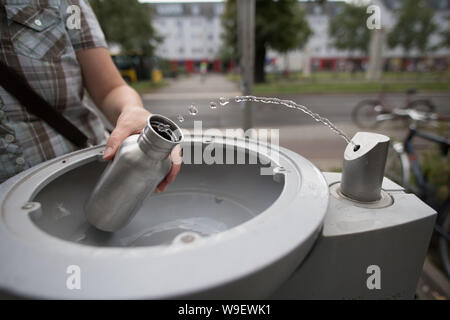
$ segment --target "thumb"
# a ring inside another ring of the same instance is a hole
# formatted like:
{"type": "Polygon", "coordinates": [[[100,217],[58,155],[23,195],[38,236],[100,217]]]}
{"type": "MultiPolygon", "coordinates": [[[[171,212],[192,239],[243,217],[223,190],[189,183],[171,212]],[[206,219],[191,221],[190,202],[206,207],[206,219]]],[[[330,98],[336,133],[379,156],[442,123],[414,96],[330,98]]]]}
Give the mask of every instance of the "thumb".
{"type": "Polygon", "coordinates": [[[105,148],[103,159],[105,160],[109,160],[113,158],[122,143],[129,135],[126,131],[120,128],[116,128],[111,134],[106,144],[106,150],[105,148]]]}

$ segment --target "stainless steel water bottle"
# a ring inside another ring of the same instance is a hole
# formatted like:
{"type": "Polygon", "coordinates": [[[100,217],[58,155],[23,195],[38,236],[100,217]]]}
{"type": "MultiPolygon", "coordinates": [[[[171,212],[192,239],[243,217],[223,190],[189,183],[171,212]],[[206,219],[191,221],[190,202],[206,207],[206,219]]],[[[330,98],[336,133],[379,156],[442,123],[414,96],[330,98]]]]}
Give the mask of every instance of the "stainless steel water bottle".
{"type": "Polygon", "coordinates": [[[104,231],[113,232],[125,227],[132,219],[141,206],[145,198],[154,191],[159,184],[167,175],[171,167],[170,153],[176,145],[180,143],[183,137],[180,128],[172,121],[160,115],[151,115],[146,126],[140,135],[134,135],[129,137],[123,142],[114,159],[107,167],[103,173],[85,205],[85,213],[88,221],[97,228],[104,231]]]}

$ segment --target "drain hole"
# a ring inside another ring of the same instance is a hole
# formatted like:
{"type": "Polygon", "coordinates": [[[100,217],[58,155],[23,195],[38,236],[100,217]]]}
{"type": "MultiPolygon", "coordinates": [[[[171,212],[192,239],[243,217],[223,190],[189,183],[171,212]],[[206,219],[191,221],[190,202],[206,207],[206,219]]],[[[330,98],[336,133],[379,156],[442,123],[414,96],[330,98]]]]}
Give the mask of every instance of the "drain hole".
{"type": "Polygon", "coordinates": [[[361,146],[360,145],[356,145],[354,148],[354,152],[356,152],[360,150],[361,146]]]}

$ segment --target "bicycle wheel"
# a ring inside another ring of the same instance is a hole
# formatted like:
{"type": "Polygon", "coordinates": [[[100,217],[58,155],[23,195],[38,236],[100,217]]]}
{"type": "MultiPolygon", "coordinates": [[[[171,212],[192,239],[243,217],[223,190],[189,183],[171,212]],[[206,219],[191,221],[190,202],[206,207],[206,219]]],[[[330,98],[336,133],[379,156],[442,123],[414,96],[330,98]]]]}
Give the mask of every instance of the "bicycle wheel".
{"type": "Polygon", "coordinates": [[[383,107],[379,101],[375,100],[364,100],[359,103],[356,106],[353,110],[352,115],[352,119],[355,124],[359,127],[365,129],[372,129],[378,126],[377,116],[381,114],[385,111],[383,107]]]}
{"type": "MultiPolygon", "coordinates": [[[[439,241],[439,251],[442,265],[446,273],[448,278],[450,279],[450,248],[449,241],[444,235],[440,234],[439,241]]],[[[450,233],[450,206],[443,210],[442,217],[441,231],[447,233],[447,238],[450,233]]]]}
{"type": "Polygon", "coordinates": [[[406,188],[410,181],[410,164],[408,156],[404,150],[403,144],[399,142],[393,142],[390,146],[387,159],[385,172],[387,177],[397,183],[406,188]]]}
{"type": "Polygon", "coordinates": [[[423,99],[421,100],[416,100],[411,102],[408,106],[408,108],[413,109],[418,111],[427,113],[431,113],[435,112],[435,107],[430,100],[427,100],[423,99]]]}

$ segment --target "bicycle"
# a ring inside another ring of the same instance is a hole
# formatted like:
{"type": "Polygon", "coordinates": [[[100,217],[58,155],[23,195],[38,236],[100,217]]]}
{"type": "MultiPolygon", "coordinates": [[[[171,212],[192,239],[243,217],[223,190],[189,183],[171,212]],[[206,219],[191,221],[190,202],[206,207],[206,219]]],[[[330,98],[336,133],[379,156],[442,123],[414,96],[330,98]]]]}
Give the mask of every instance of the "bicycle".
{"type": "Polygon", "coordinates": [[[408,118],[408,110],[414,110],[427,113],[435,112],[435,105],[428,99],[424,99],[412,100],[411,97],[417,93],[417,89],[410,89],[406,91],[406,97],[403,108],[393,107],[388,104],[386,100],[386,95],[384,91],[380,93],[377,99],[370,99],[359,102],[352,111],[352,121],[359,127],[365,129],[374,129],[382,122],[401,119],[406,121],[408,118]]]}
{"type": "Polygon", "coordinates": [[[443,202],[439,202],[435,196],[434,187],[427,182],[422,170],[413,142],[414,138],[420,138],[438,145],[442,156],[447,158],[450,148],[450,140],[440,136],[427,132],[419,130],[416,125],[420,122],[437,121],[448,121],[448,117],[439,116],[435,114],[422,113],[414,110],[408,110],[407,115],[413,123],[409,128],[408,134],[404,142],[393,142],[391,146],[386,167],[386,176],[404,187],[406,191],[412,192],[419,196],[423,201],[432,207],[438,212],[438,216],[435,227],[435,231],[439,238],[439,255],[444,269],[449,279],[450,277],[450,248],[449,244],[450,238],[450,193],[443,202]]]}

